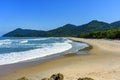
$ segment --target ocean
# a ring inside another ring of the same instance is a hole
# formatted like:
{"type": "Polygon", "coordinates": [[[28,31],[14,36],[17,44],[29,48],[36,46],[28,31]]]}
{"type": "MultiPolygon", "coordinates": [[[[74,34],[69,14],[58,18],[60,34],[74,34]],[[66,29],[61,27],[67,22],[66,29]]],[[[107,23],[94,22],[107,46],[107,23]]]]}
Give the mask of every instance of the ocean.
{"type": "Polygon", "coordinates": [[[66,38],[53,37],[47,38],[31,38],[27,37],[21,38],[9,38],[1,37],[0,40],[0,65],[10,64],[19,62],[23,61],[30,60],[38,58],[42,58],[48,56],[56,54],[59,54],[65,52],[69,53],[71,52],[75,52],[88,46],[87,44],[83,43],[74,42],[66,38]]]}

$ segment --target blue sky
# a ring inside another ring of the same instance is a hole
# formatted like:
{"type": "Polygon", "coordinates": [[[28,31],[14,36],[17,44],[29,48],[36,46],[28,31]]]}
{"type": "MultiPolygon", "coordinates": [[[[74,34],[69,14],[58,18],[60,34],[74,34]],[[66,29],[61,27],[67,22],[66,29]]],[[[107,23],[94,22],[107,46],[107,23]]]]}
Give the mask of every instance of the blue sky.
{"type": "Polygon", "coordinates": [[[69,23],[79,25],[86,23],[92,20],[98,20],[108,22],[112,22],[120,20],[120,0],[0,0],[0,35],[19,27],[20,28],[30,29],[49,30],[63,25],[69,23]]]}

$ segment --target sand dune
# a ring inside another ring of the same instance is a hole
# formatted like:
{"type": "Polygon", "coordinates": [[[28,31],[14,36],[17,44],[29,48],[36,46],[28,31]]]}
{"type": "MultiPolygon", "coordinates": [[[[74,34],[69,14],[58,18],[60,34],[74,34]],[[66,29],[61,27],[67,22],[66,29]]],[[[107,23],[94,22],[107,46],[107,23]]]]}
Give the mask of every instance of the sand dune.
{"type": "Polygon", "coordinates": [[[20,70],[18,70],[10,74],[4,76],[0,78],[0,80],[16,80],[18,78],[25,76],[29,78],[31,80],[40,80],[41,78],[48,77],[52,74],[55,73],[59,73],[59,72],[64,74],[65,78],[65,80],[75,80],[79,78],[80,77],[90,77],[96,80],[120,80],[120,41],[118,40],[113,40],[95,39],[89,39],[73,38],[69,38],[73,40],[85,42],[93,46],[93,49],[89,51],[89,54],[87,55],[76,56],[68,57],[61,58],[48,61],[41,64],[30,67],[25,68],[20,70]]]}

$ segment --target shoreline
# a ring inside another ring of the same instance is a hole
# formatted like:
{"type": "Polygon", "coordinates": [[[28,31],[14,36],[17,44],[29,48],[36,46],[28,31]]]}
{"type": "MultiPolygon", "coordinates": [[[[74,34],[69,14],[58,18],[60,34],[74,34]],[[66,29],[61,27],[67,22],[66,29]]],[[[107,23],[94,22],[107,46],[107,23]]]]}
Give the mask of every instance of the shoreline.
{"type": "MultiPolygon", "coordinates": [[[[63,52],[58,53],[50,55],[43,57],[41,57],[33,59],[22,61],[14,63],[8,64],[0,65],[0,77],[4,76],[5,75],[13,72],[17,70],[29,67],[40,64],[47,62],[47,61],[61,58],[74,56],[85,55],[82,51],[80,54],[76,54],[79,52],[81,51],[79,50],[84,51],[82,49],[78,49],[78,51],[75,51],[74,48],[78,46],[75,46],[75,44],[80,43],[78,42],[73,41],[71,44],[72,46],[72,48],[63,52]],[[70,54],[73,53],[75,54],[70,54]]],[[[84,42],[80,42],[81,43],[79,44],[83,43],[84,42]]],[[[87,43],[88,47],[89,47],[89,46],[87,43]]],[[[84,44],[86,44],[85,42],[84,44]]]]}
{"type": "Polygon", "coordinates": [[[27,67],[23,69],[18,70],[10,74],[6,75],[2,77],[0,77],[0,80],[16,80],[21,77],[25,77],[24,76],[31,80],[39,80],[45,77],[49,77],[50,75],[55,73],[59,73],[59,72],[64,74],[65,78],[65,80],[75,80],[80,77],[90,77],[96,80],[119,80],[120,68],[120,61],[119,63],[120,57],[120,43],[119,39],[118,41],[101,40],[93,39],[87,39],[75,38],[71,38],[69,39],[80,41],[82,41],[89,44],[93,47],[92,50],[90,50],[88,55],[74,56],[67,57],[55,59],[54,60],[50,60],[46,62],[39,64],[33,66],[27,67]]]}

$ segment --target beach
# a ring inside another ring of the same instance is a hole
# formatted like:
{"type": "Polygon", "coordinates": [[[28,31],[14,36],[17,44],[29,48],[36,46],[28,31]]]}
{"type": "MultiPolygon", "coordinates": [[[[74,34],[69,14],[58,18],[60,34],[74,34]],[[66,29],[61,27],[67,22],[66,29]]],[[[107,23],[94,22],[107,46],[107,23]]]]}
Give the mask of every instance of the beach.
{"type": "Polygon", "coordinates": [[[54,59],[44,62],[40,64],[34,65],[17,70],[8,74],[4,75],[0,77],[0,80],[16,80],[21,77],[25,77],[24,76],[31,80],[40,80],[45,77],[50,77],[52,74],[57,73],[61,73],[63,74],[65,79],[63,80],[76,80],[80,77],[90,77],[96,80],[120,80],[120,45],[120,40],[114,40],[96,39],[91,39],[73,38],[68,38],[75,41],[79,41],[87,43],[93,47],[89,52],[88,55],[73,56],[60,58],[54,59]]]}

